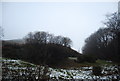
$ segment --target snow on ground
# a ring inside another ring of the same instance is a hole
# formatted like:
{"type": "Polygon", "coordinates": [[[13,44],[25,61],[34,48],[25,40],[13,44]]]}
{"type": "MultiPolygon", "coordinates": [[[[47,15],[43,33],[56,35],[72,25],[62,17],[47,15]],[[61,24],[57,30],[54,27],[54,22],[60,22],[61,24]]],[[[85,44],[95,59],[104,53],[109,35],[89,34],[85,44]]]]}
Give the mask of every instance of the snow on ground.
{"type": "Polygon", "coordinates": [[[110,67],[104,66],[106,67],[102,66],[103,68],[102,73],[105,74],[107,74],[104,76],[96,76],[92,74],[92,67],[83,67],[76,70],[75,69],[73,70],[59,69],[54,69],[50,68],[51,71],[50,76],[52,79],[61,79],[59,78],[66,79],[97,79],[95,78],[104,79],[102,80],[107,79],[114,78],[114,79],[118,78],[116,77],[120,75],[119,74],[115,74],[115,71],[118,71],[117,67],[116,69],[116,64],[115,66],[108,66],[110,67]],[[107,75],[108,73],[111,73],[111,75],[107,75]]]}
{"type": "MultiPolygon", "coordinates": [[[[48,70],[49,68],[49,77],[52,79],[95,79],[97,78],[102,79],[117,78],[119,76],[120,76],[118,73],[115,72],[118,72],[118,67],[117,65],[111,66],[113,65],[109,66],[105,65],[106,66],[102,66],[102,74],[104,74],[104,76],[96,76],[92,74],[92,71],[93,67],[82,67],[74,69],[54,69],[49,67],[48,70]]],[[[33,70],[33,72],[36,68],[36,65],[26,62],[18,60],[4,59],[2,59],[3,66],[5,65],[7,65],[8,69],[17,70],[19,66],[21,69],[27,69],[27,67],[31,67],[33,70]],[[29,66],[26,66],[27,65],[29,66]]],[[[1,67],[3,68],[5,67],[1,67]]]]}

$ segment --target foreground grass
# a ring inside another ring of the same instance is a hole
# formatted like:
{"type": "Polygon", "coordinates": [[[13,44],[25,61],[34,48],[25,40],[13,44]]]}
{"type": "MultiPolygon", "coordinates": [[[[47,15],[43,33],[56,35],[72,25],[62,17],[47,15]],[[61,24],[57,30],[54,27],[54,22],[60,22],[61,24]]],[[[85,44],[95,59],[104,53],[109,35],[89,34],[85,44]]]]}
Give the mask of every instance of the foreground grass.
{"type": "MultiPolygon", "coordinates": [[[[78,63],[73,60],[67,59],[62,62],[59,66],[59,67],[54,68],[42,66],[41,67],[37,67],[37,66],[28,62],[23,61],[19,60],[7,59],[2,59],[3,64],[2,69],[3,67],[3,79],[11,79],[10,81],[18,81],[19,79],[23,79],[24,80],[28,78],[30,79],[33,78],[35,80],[37,80],[39,76],[39,80],[41,77],[41,79],[45,78],[50,79],[84,79],[82,80],[86,79],[90,79],[92,81],[92,79],[109,79],[113,79],[113,77],[115,77],[119,76],[118,71],[119,73],[119,67],[118,69],[117,65],[103,66],[101,66],[102,68],[102,77],[100,74],[99,78],[98,78],[92,73],[93,67],[91,67],[91,66],[103,64],[103,65],[107,63],[109,64],[113,64],[115,63],[105,61],[103,60],[97,60],[96,63],[78,63]],[[62,69],[64,66],[64,68],[66,67],[67,69],[62,69]],[[16,80],[14,80],[15,78],[16,80]],[[7,78],[8,77],[10,78],[7,78]]],[[[117,78],[116,81],[118,81],[117,78]]],[[[30,81],[32,80],[27,80],[30,81]]],[[[5,81],[7,80],[3,80],[5,81]]]]}

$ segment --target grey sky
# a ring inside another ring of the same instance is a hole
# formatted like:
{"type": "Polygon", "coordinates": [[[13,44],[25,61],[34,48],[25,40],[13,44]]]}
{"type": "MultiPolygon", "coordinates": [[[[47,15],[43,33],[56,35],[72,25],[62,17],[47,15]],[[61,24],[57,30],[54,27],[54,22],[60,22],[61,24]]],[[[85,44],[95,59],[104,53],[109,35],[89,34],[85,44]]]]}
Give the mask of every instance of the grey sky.
{"type": "Polygon", "coordinates": [[[103,27],[102,21],[106,20],[105,19],[105,15],[109,13],[113,13],[113,12],[117,11],[117,2],[81,2],[77,3],[73,2],[69,2],[63,3],[65,2],[60,3],[50,2],[45,3],[39,2],[38,3],[32,2],[4,2],[2,5],[2,25],[4,29],[4,35],[5,35],[4,39],[19,39],[24,37],[28,32],[39,31],[45,31],[51,33],[52,33],[55,35],[59,35],[66,36],[72,39],[73,43],[73,48],[77,50],[77,52],[79,48],[80,50],[84,44],[84,40],[92,33],[94,32],[101,27],[103,27]]]}

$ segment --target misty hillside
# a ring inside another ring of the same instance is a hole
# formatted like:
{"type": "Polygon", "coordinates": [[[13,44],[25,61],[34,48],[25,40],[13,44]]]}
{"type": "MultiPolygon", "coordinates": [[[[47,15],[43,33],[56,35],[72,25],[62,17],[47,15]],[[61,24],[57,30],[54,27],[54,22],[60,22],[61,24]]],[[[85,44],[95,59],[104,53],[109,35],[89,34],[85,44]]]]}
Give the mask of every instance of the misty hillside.
{"type": "Polygon", "coordinates": [[[23,39],[14,39],[10,40],[2,40],[10,43],[23,44],[25,43],[25,40],[23,39]]]}

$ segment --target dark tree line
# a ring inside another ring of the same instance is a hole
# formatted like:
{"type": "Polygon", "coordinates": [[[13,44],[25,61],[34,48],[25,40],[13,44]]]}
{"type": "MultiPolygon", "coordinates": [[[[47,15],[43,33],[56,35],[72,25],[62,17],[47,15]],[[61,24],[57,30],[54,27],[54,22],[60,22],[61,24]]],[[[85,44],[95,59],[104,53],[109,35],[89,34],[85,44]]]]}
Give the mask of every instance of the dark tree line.
{"type": "Polygon", "coordinates": [[[120,61],[120,19],[118,18],[118,14],[117,12],[110,15],[107,15],[107,21],[104,23],[105,27],[103,28],[98,29],[95,33],[91,34],[85,41],[85,44],[83,48],[83,54],[91,54],[97,56],[97,58],[102,59],[117,61],[120,61]]]}

